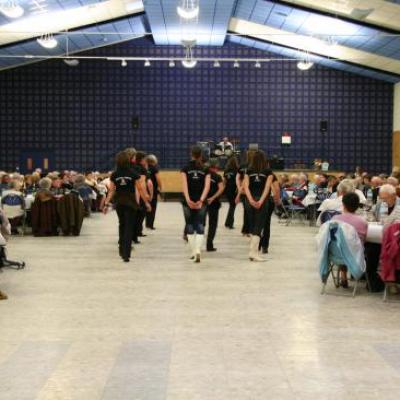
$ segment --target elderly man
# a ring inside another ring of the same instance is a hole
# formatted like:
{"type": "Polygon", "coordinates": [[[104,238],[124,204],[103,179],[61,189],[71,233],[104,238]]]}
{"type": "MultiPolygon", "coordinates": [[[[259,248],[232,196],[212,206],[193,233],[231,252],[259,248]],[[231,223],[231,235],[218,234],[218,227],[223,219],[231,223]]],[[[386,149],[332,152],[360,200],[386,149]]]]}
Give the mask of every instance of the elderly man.
{"type": "Polygon", "coordinates": [[[379,194],[379,190],[383,183],[383,182],[382,178],[378,176],[374,176],[371,180],[371,189],[373,193],[373,203],[376,204],[379,194]]]}
{"type": "Polygon", "coordinates": [[[233,146],[231,142],[229,141],[228,137],[224,137],[223,139],[218,145],[221,149],[223,151],[230,149],[228,150],[233,150],[233,146]]]}
{"type": "Polygon", "coordinates": [[[400,198],[396,194],[396,188],[390,184],[386,184],[381,186],[379,193],[379,199],[376,205],[375,214],[376,220],[382,222],[386,225],[390,224],[396,221],[400,221],[400,198]]]}
{"type": "Polygon", "coordinates": [[[334,198],[330,198],[322,202],[318,210],[321,213],[317,221],[317,225],[320,225],[321,222],[320,219],[321,214],[326,211],[334,211],[343,212],[343,204],[342,200],[344,195],[348,193],[356,193],[359,197],[361,205],[366,203],[365,197],[361,191],[355,189],[353,182],[349,179],[345,179],[341,181],[337,188],[337,196],[334,198]]]}

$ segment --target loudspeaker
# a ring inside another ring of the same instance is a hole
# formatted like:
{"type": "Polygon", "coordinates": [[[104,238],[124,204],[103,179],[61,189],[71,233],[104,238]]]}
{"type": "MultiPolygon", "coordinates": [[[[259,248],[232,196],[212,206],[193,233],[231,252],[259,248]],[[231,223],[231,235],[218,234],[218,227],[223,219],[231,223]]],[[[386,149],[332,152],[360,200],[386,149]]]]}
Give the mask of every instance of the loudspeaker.
{"type": "Polygon", "coordinates": [[[135,130],[139,129],[139,117],[136,116],[132,118],[132,128],[135,130]]]}
{"type": "Polygon", "coordinates": [[[328,130],[328,121],[326,120],[321,120],[320,123],[320,132],[322,133],[326,133],[328,130]]]}

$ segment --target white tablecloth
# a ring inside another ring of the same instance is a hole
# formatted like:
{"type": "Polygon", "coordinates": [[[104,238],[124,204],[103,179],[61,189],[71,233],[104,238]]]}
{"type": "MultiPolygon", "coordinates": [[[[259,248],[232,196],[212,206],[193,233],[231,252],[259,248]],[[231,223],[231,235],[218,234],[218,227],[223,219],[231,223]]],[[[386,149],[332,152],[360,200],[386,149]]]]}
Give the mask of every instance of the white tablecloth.
{"type": "Polygon", "coordinates": [[[367,233],[366,242],[375,243],[382,243],[383,233],[383,225],[380,224],[375,222],[369,222],[368,225],[368,229],[367,233]]]}

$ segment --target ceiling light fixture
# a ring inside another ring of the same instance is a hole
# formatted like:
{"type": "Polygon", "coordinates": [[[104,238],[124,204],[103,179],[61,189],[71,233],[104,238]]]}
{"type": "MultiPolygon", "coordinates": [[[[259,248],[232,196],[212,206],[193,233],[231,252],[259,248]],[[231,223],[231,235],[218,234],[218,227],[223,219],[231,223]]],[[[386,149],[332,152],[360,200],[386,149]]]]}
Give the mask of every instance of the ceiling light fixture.
{"type": "Polygon", "coordinates": [[[0,3],[0,12],[7,17],[13,19],[21,17],[24,13],[24,8],[20,6],[16,0],[5,0],[0,3]]]}
{"type": "Polygon", "coordinates": [[[122,59],[121,63],[121,67],[127,67],[128,64],[126,60],[124,59],[122,59]]]}
{"type": "Polygon", "coordinates": [[[213,65],[215,68],[219,68],[221,65],[219,61],[217,60],[215,60],[213,65]]]}
{"type": "Polygon", "coordinates": [[[150,61],[149,60],[145,60],[144,66],[146,67],[150,67],[151,65],[150,61]]]}
{"type": "Polygon", "coordinates": [[[255,68],[261,68],[261,64],[258,60],[255,64],[255,68]]]}
{"type": "Polygon", "coordinates": [[[303,71],[309,70],[314,64],[313,62],[309,61],[308,61],[302,60],[304,61],[299,61],[297,64],[297,68],[303,71]]]}
{"type": "Polygon", "coordinates": [[[182,60],[182,65],[186,68],[194,68],[197,64],[197,60],[191,59],[185,59],[187,60],[182,60]]]}
{"type": "Polygon", "coordinates": [[[170,68],[174,68],[175,66],[175,61],[174,60],[170,60],[169,62],[169,66],[170,68]]]}
{"type": "Polygon", "coordinates": [[[51,34],[46,34],[37,39],[37,42],[43,47],[48,49],[52,49],[56,47],[57,47],[58,43],[55,37],[51,34]]]}
{"type": "Polygon", "coordinates": [[[184,19],[189,20],[196,18],[199,14],[199,5],[198,5],[196,0],[182,0],[181,4],[177,7],[177,12],[180,17],[184,19]]]}
{"type": "Polygon", "coordinates": [[[63,59],[64,63],[71,67],[75,67],[79,65],[79,60],[77,59],[63,59]]]}
{"type": "Polygon", "coordinates": [[[239,62],[236,60],[235,61],[233,65],[234,68],[239,68],[240,66],[239,62]]]}

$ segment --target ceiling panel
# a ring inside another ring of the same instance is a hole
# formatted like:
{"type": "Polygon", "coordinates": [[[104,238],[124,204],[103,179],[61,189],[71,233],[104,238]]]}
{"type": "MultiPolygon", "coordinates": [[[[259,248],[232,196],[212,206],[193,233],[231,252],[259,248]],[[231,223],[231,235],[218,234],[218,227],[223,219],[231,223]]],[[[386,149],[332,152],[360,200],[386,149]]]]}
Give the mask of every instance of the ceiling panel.
{"type": "Polygon", "coordinates": [[[224,42],[230,18],[231,17],[235,0],[200,0],[200,9],[198,18],[189,23],[182,20],[177,13],[176,9],[179,2],[168,0],[145,0],[144,5],[145,11],[148,18],[155,43],[161,45],[179,45],[184,37],[189,35],[195,37],[198,45],[212,45],[221,46],[224,42]]]}
{"type": "Polygon", "coordinates": [[[135,39],[143,36],[146,32],[144,16],[138,16],[134,17],[129,17],[122,21],[99,24],[98,26],[83,29],[76,32],[71,32],[67,35],[55,35],[59,45],[54,49],[46,49],[39,45],[36,40],[31,40],[17,44],[13,44],[0,48],[0,69],[8,68],[23,65],[27,63],[32,63],[33,60],[31,56],[40,57],[34,61],[39,61],[42,56],[61,56],[67,54],[67,48],[70,55],[86,50],[92,49],[98,47],[111,45],[123,41],[135,39]],[[20,56],[25,58],[4,58],[11,55],[20,56]]]}

